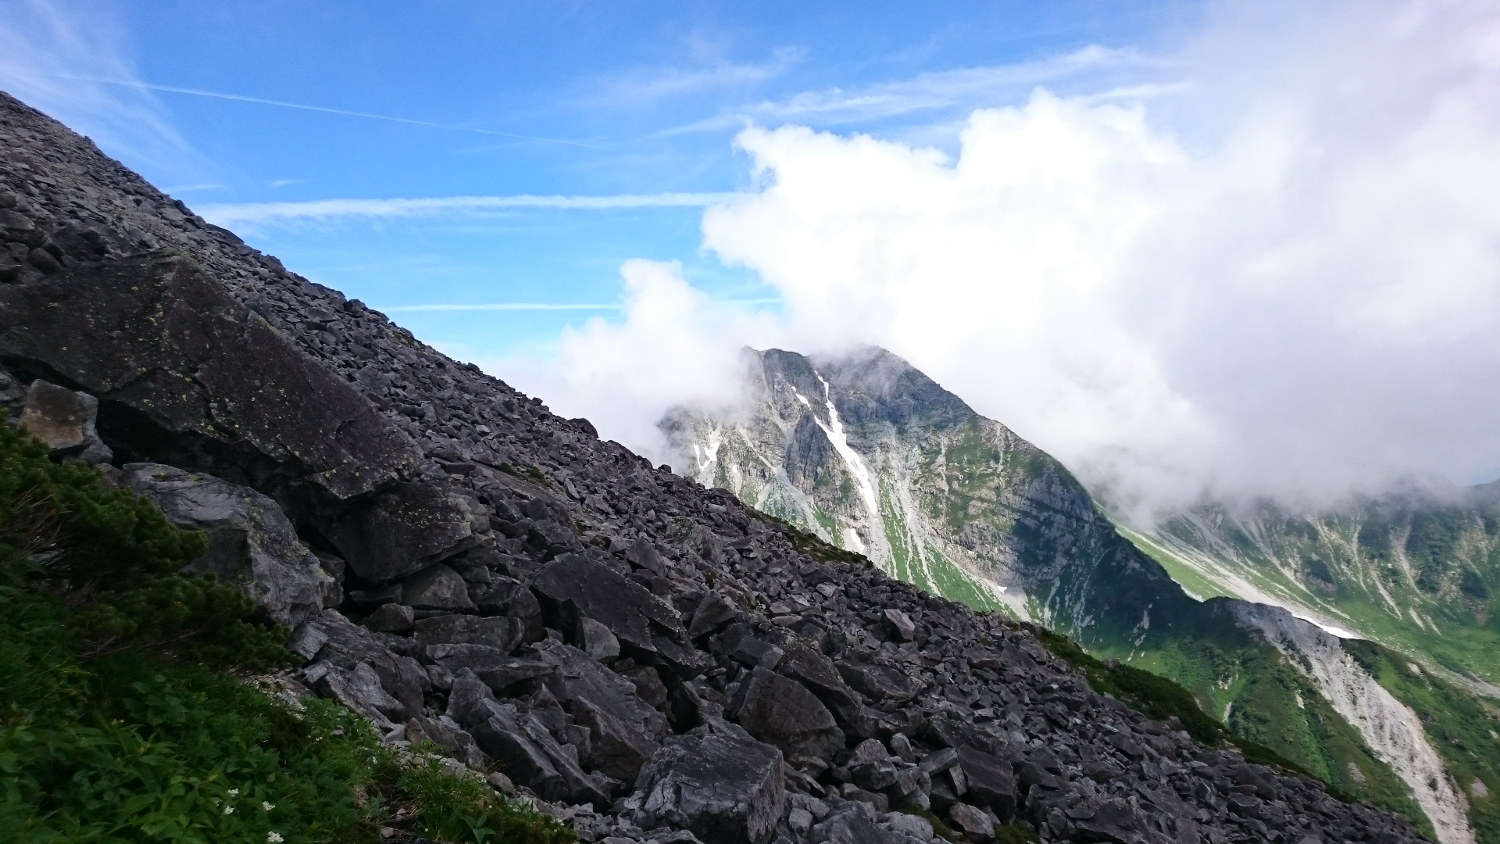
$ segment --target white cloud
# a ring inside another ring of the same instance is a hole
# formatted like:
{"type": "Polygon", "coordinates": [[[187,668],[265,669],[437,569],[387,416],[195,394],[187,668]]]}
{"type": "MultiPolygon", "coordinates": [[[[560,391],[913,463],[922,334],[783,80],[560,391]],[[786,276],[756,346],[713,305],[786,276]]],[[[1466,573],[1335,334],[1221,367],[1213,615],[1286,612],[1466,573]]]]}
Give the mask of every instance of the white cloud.
{"type": "Polygon", "coordinates": [[[543,365],[522,359],[480,361],[482,367],[532,394],[544,397],[553,411],[570,417],[583,416],[601,425],[601,435],[621,441],[659,463],[670,458],[655,424],[669,408],[690,402],[712,407],[733,405],[738,398],[741,368],[738,356],[742,342],[773,342],[780,334],[768,316],[718,304],[683,280],[680,264],[632,259],[623,265],[626,317],[621,323],[592,318],[580,329],[564,329],[555,359],[543,365]]]}
{"type": "Polygon", "coordinates": [[[348,218],[388,218],[491,211],[519,208],[543,208],[589,210],[607,210],[652,207],[684,207],[705,206],[728,199],[732,193],[677,193],[589,196],[531,195],[441,197],[432,198],[336,199],[286,202],[206,204],[196,209],[205,219],[225,227],[305,220],[328,220],[348,218]]]}
{"type": "MultiPolygon", "coordinates": [[[[705,212],[704,243],[726,261],[755,270],[785,301],[785,318],[761,335],[805,351],[863,342],[887,346],[975,405],[1141,507],[1179,502],[1209,486],[1220,493],[1328,497],[1405,472],[1437,471],[1462,481],[1500,461],[1500,202],[1500,6],[1460,0],[1355,0],[1331,3],[1222,4],[1175,63],[1184,84],[1174,98],[1143,100],[1084,92],[1064,98],[1038,89],[1023,105],[972,112],[956,155],[867,136],[820,133],[796,126],[746,130],[738,138],[764,191],[735,197],[705,212]]],[[[672,382],[672,362],[715,359],[754,337],[748,331],[709,331],[668,319],[649,332],[599,327],[568,349],[563,368],[584,369],[638,341],[662,351],[651,378],[672,382]]],[[[614,421],[646,407],[621,400],[619,416],[601,404],[602,428],[647,438],[645,426],[614,421]]],[[[655,381],[615,386],[617,390],[660,388],[655,381]]],[[[701,381],[688,377],[671,396],[701,381]]]]}

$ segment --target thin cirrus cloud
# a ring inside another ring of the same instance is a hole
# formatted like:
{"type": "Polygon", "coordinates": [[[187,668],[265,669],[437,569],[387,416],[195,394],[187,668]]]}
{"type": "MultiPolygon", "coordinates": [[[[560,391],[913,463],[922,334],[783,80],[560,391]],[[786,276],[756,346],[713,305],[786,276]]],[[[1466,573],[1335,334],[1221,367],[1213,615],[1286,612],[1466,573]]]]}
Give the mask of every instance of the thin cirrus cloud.
{"type": "Polygon", "coordinates": [[[686,69],[678,67],[655,68],[624,73],[604,87],[608,92],[607,100],[614,103],[625,101],[636,103],[724,88],[762,82],[781,76],[804,58],[805,51],[795,48],[781,48],[774,51],[769,61],[758,63],[722,61],[702,67],[686,69]]]}
{"type": "Polygon", "coordinates": [[[524,195],[367,199],[334,199],[291,202],[208,204],[197,210],[205,219],[222,226],[263,224],[300,221],[327,221],[356,218],[395,218],[529,208],[587,210],[606,210],[663,207],[702,207],[732,199],[737,194],[719,193],[665,192],[667,193],[582,196],[564,195],[524,195]]]}
{"type": "MultiPolygon", "coordinates": [[[[1066,80],[1099,82],[1113,74],[1172,71],[1173,64],[1132,49],[1092,45],[1063,54],[1034,61],[923,73],[911,78],[849,89],[837,88],[805,91],[781,100],[768,100],[731,109],[705,119],[662,131],[663,136],[737,128],[749,123],[809,122],[824,125],[858,123],[959,106],[973,107],[993,104],[1001,98],[1011,98],[1043,83],[1057,84],[1066,80]]],[[[1137,83],[1130,88],[1155,95],[1177,91],[1180,82],[1137,83]]]]}

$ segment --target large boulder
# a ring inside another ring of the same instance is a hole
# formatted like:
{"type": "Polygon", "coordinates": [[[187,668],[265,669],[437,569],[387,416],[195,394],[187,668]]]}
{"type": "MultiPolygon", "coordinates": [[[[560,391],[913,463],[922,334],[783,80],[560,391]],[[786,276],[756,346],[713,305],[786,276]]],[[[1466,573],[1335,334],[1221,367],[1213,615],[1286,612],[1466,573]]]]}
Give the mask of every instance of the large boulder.
{"type": "Polygon", "coordinates": [[[902,840],[890,831],[877,826],[875,811],[868,803],[857,801],[835,801],[825,819],[812,828],[812,839],[827,844],[902,844],[902,840]]]}
{"type": "Polygon", "coordinates": [[[489,646],[506,653],[513,651],[520,644],[523,633],[523,625],[519,619],[500,617],[485,618],[469,615],[451,614],[431,617],[415,621],[415,638],[425,644],[475,644],[489,646]]]}
{"type": "Polygon", "coordinates": [[[539,658],[558,667],[547,679],[548,689],[580,725],[590,728],[591,738],[584,762],[587,767],[624,781],[633,781],[643,766],[657,750],[659,741],[668,731],[665,717],[641,699],[634,683],[610,670],[584,652],[558,642],[545,641],[535,645],[539,658]]]}
{"type": "Polygon", "coordinates": [[[797,681],[819,698],[830,709],[844,732],[863,738],[873,735],[875,719],[842,678],[833,662],[798,636],[784,631],[776,643],[784,652],[775,669],[780,674],[797,681]]]}
{"type": "Polygon", "coordinates": [[[501,771],[517,782],[525,785],[547,800],[592,804],[600,810],[609,807],[609,790],[604,782],[586,774],[579,768],[575,756],[559,745],[535,715],[517,710],[515,706],[482,699],[468,715],[468,729],[481,750],[499,762],[501,771]]]}
{"type": "Polygon", "coordinates": [[[203,531],[209,540],[206,552],[188,566],[189,570],[216,575],[221,580],[238,585],[255,601],[259,612],[273,622],[291,626],[304,621],[338,599],[337,585],[310,551],[299,540],[294,529],[273,500],[252,490],[205,474],[186,472],[163,464],[128,464],[123,471],[123,483],[156,505],[172,524],[203,531]]]}
{"type": "Polygon", "coordinates": [[[456,571],[444,564],[435,564],[407,577],[402,584],[402,603],[419,610],[435,610],[458,611],[475,609],[468,593],[466,583],[456,571]]]}
{"type": "Polygon", "coordinates": [[[638,776],[635,790],[626,804],[643,828],[667,825],[687,828],[704,841],[726,844],[763,844],[772,838],[785,805],[783,758],[781,752],[738,731],[703,727],[689,735],[668,739],[638,776]]]}
{"type": "Polygon", "coordinates": [[[1017,803],[1017,787],[1011,763],[1007,760],[967,745],[958,745],[957,750],[959,764],[966,780],[968,792],[966,799],[990,809],[1003,821],[1014,817],[1017,803]]]}
{"type": "Polygon", "coordinates": [[[830,712],[819,699],[799,683],[757,666],[742,684],[740,692],[732,702],[732,714],[739,723],[758,739],[777,746],[790,757],[813,757],[828,760],[837,752],[844,749],[845,737],[830,712]]]}
{"type": "Polygon", "coordinates": [[[479,543],[480,519],[465,500],[434,485],[418,482],[401,482],[384,489],[360,506],[348,509],[326,520],[325,531],[329,539],[344,554],[355,573],[367,581],[382,582],[413,572],[473,547],[479,543]]]}
{"type": "Polygon", "coordinates": [[[335,609],[327,609],[300,625],[293,633],[289,648],[313,660],[305,670],[310,677],[330,666],[352,672],[363,664],[373,671],[383,689],[402,704],[408,714],[422,710],[425,694],[431,690],[430,678],[415,659],[395,653],[390,646],[407,640],[372,632],[352,623],[335,609]]]}
{"type": "Polygon", "coordinates": [[[351,385],[293,346],[260,317],[236,301],[195,262],[166,251],[128,259],[84,264],[46,276],[0,287],[0,361],[16,376],[46,378],[98,398],[98,435],[123,459],[154,462],[205,471],[300,505],[299,521],[313,521],[361,577],[374,581],[391,579],[424,567],[472,544],[477,518],[460,502],[423,484],[398,482],[417,466],[418,451],[406,434],[385,418],[351,385]]]}
{"type": "Polygon", "coordinates": [[[262,319],[237,302],[192,260],[162,251],[133,259],[87,264],[33,281],[0,288],[0,355],[13,371],[51,372],[99,398],[105,439],[126,441],[137,454],[176,464],[184,450],[216,451],[227,462],[255,460],[257,470],[308,481],[341,500],[373,491],[416,465],[412,441],[385,419],[350,385],[292,346],[262,319]]]}
{"type": "Polygon", "coordinates": [[[664,647],[687,642],[687,635],[675,611],[648,591],[611,568],[580,554],[564,554],[547,565],[534,581],[533,588],[544,604],[570,632],[579,633],[579,618],[591,618],[610,630],[622,645],[641,654],[655,654],[664,647]]]}

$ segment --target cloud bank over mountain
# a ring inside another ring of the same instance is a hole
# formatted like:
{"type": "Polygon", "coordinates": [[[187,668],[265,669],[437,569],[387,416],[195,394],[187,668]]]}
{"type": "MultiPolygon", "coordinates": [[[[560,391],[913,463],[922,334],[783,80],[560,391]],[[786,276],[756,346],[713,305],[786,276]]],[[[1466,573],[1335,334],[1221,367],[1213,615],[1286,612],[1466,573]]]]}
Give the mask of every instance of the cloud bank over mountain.
{"type": "Polygon", "coordinates": [[[600,322],[564,337],[555,367],[516,379],[564,412],[590,415],[604,432],[651,451],[649,420],[669,401],[724,399],[717,369],[743,343],[828,352],[860,342],[885,346],[1140,511],[1191,499],[1202,491],[1324,498],[1410,472],[1437,472],[1462,482],[1493,474],[1500,456],[1500,168],[1500,8],[1480,2],[1361,2],[1326,4],[1225,4],[1166,62],[1180,69],[1180,85],[1149,87],[1158,97],[1056,95],[1040,87],[1022,105],[973,111],[953,153],[857,134],[823,132],[796,125],[746,128],[737,138],[759,190],[710,207],[703,218],[703,245],[729,264],[749,267],[780,294],[784,308],[756,316],[710,313],[708,302],[658,264],[626,267],[626,279],[656,273],[652,285],[633,280],[624,324],[600,322]]]}

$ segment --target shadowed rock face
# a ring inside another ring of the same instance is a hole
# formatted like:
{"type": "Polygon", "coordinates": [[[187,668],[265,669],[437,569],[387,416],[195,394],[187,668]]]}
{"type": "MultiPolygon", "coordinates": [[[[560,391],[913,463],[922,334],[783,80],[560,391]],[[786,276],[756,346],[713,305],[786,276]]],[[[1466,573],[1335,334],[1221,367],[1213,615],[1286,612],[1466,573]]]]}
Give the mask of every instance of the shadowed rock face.
{"type": "Polygon", "coordinates": [[[340,600],[335,580],[323,571],[318,560],[298,539],[293,528],[274,501],[252,490],[211,477],[156,464],[131,464],[125,467],[123,483],[152,501],[174,524],[205,532],[210,543],[204,555],[191,565],[192,570],[213,575],[244,588],[265,616],[277,624],[294,625],[321,611],[326,603],[336,605],[340,600]]]}
{"type": "Polygon", "coordinates": [[[14,371],[46,374],[98,397],[100,434],[122,457],[199,468],[290,499],[312,500],[303,513],[366,580],[382,581],[414,571],[470,545],[475,528],[461,501],[431,485],[397,480],[417,465],[418,453],[407,436],[383,418],[356,389],[292,346],[263,319],[237,302],[198,265],[182,256],[162,252],[116,261],[84,264],[51,276],[0,288],[0,360],[14,371]]]}
{"type": "Polygon", "coordinates": [[[104,436],[128,443],[145,457],[182,460],[182,451],[195,447],[219,454],[215,461],[285,477],[286,481],[306,480],[341,501],[371,491],[416,465],[410,440],[383,419],[351,387],[296,350],[261,318],[234,300],[195,263],[181,256],[162,253],[119,261],[85,265],[28,283],[0,288],[0,358],[13,368],[45,371],[101,399],[104,436]]]}
{"type": "MultiPolygon", "coordinates": [[[[471,768],[501,771],[548,812],[572,820],[586,841],[801,843],[926,841],[927,827],[887,813],[889,807],[930,807],[982,827],[989,811],[1012,812],[1044,839],[1207,842],[1416,840],[1410,824],[1212,748],[1089,691],[1083,679],[1042,650],[1028,628],[922,593],[847,555],[810,557],[805,540],[732,499],[650,465],[581,421],[561,419],[499,381],[447,359],[357,302],[304,280],[174,202],[61,126],[0,94],[0,244],[0,386],[0,402],[15,413],[18,385],[40,377],[100,399],[99,430],[121,461],[147,458],[251,487],[274,498],[332,576],[345,578],[343,601],[296,626],[288,647],[307,660],[296,680],[367,715],[394,741],[431,739],[471,768]],[[795,756],[749,734],[747,727],[787,745],[795,756]]],[[[805,396],[822,388],[810,370],[795,376],[805,396]]]]}

